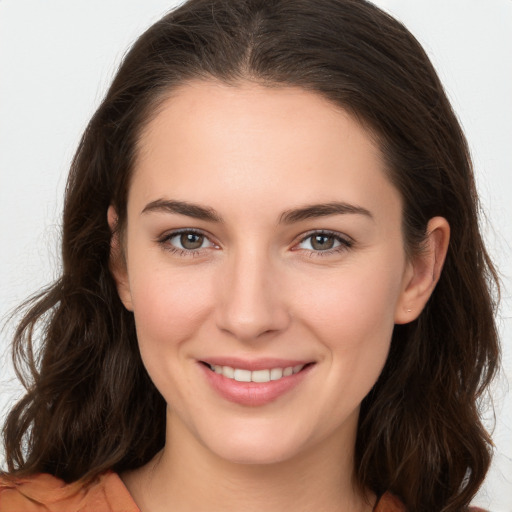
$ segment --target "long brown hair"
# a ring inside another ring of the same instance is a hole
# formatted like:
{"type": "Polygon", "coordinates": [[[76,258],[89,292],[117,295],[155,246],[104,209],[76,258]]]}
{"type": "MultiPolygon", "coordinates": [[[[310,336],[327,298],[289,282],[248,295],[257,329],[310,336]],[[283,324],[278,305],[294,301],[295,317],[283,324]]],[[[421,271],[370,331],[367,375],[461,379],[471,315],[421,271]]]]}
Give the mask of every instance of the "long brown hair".
{"type": "Polygon", "coordinates": [[[407,251],[411,254],[420,249],[430,217],[445,216],[451,227],[451,241],[443,273],[433,295],[418,320],[395,328],[388,360],[377,383],[362,404],[356,450],[355,470],[359,483],[380,495],[389,490],[399,496],[410,511],[462,511],[477,491],[489,466],[491,441],[479,419],[478,400],[494,375],[499,356],[494,314],[497,277],[480,236],[478,221],[479,208],[467,143],[436,74],[422,47],[403,25],[365,0],[191,0],[156,23],[137,40],[124,60],[106,96],[87,127],[72,164],[65,197],[62,246],[63,272],[59,280],[28,303],[26,312],[15,334],[13,351],[20,377],[24,372],[27,393],[11,411],[3,429],[9,474],[49,472],[67,481],[90,478],[109,468],[119,472],[144,465],[164,446],[166,404],[148,377],[139,355],[133,317],[121,304],[109,266],[111,232],[107,223],[107,208],[113,203],[119,215],[119,230],[125,226],[127,193],[136,156],[138,135],[173,88],[195,79],[214,79],[233,84],[249,79],[269,87],[296,86],[319,94],[356,116],[378,140],[390,178],[403,197],[403,231],[407,251]]]}

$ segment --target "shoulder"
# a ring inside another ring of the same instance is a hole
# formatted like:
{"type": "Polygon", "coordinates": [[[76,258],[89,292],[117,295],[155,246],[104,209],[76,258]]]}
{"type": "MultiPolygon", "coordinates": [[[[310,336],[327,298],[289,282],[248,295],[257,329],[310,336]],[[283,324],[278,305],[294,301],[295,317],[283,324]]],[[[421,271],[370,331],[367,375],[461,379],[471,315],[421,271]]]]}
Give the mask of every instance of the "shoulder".
{"type": "MultiPolygon", "coordinates": [[[[380,497],[375,507],[373,512],[406,512],[406,508],[399,498],[388,492],[380,497]]],[[[477,507],[470,507],[467,512],[489,512],[484,509],[477,507]]]]}
{"type": "Polygon", "coordinates": [[[406,508],[400,500],[399,498],[388,492],[382,495],[375,506],[373,512],[406,512],[406,508]]]}
{"type": "Polygon", "coordinates": [[[0,512],[55,512],[65,510],[79,510],[85,512],[140,512],[118,475],[112,472],[108,472],[99,476],[90,483],[76,482],[68,484],[61,480],[49,474],[39,474],[28,477],[0,477],[0,512]]]}

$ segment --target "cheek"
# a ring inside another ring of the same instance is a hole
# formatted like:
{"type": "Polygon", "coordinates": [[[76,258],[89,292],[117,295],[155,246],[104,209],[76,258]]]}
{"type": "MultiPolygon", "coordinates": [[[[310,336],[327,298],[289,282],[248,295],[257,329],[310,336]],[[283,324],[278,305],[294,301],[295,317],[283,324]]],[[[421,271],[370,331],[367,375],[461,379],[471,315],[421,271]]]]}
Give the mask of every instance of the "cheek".
{"type": "Polygon", "coordinates": [[[150,272],[145,271],[139,275],[135,274],[130,284],[132,292],[133,307],[139,340],[141,348],[148,343],[157,342],[160,349],[173,345],[175,346],[188,339],[195,333],[203,318],[208,315],[212,302],[211,297],[212,291],[211,280],[204,276],[199,276],[197,271],[189,272],[185,270],[176,272],[165,268],[155,268],[150,272]]]}
{"type": "Polygon", "coordinates": [[[346,279],[344,287],[323,296],[325,300],[318,304],[314,312],[315,316],[310,317],[311,322],[309,326],[326,349],[325,354],[330,368],[326,375],[323,390],[330,390],[324,394],[326,403],[317,405],[316,414],[323,418],[326,428],[335,430],[342,421],[359,408],[362,401],[370,391],[378,379],[387,360],[394,325],[393,318],[393,287],[371,286],[361,287],[346,279]]]}
{"type": "Polygon", "coordinates": [[[393,323],[396,304],[400,294],[401,286],[401,273],[396,270],[389,270],[381,272],[371,268],[364,269],[362,266],[356,269],[346,268],[337,273],[330,274],[326,279],[304,279],[299,288],[300,292],[297,296],[304,318],[309,318],[311,322],[323,330],[334,333],[359,334],[358,338],[363,337],[365,333],[379,332],[383,329],[389,330],[393,323]]]}
{"type": "Polygon", "coordinates": [[[370,266],[366,269],[362,266],[357,269],[345,270],[334,276],[330,274],[329,279],[303,283],[299,306],[302,313],[296,315],[302,319],[306,327],[324,346],[333,367],[332,375],[334,379],[344,379],[344,385],[368,391],[378,377],[386,360],[394,326],[395,307],[400,294],[400,269],[378,273],[370,266]]]}
{"type": "Polygon", "coordinates": [[[212,302],[210,297],[211,289],[206,280],[186,272],[173,272],[164,267],[159,269],[155,267],[151,272],[145,271],[138,275],[134,271],[131,283],[133,306],[139,348],[143,362],[153,382],[168,403],[178,408],[184,403],[194,403],[193,384],[187,371],[187,348],[198,332],[199,327],[207,316],[212,302]]]}

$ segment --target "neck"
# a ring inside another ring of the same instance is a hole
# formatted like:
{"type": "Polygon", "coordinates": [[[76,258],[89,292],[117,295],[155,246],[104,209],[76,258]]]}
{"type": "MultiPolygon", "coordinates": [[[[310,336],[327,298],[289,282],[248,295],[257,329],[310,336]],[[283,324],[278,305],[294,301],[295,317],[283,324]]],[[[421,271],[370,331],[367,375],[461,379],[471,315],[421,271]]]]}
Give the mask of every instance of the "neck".
{"type": "Polygon", "coordinates": [[[288,460],[269,464],[241,464],[220,458],[198,442],[183,425],[168,419],[168,433],[165,448],[144,467],[122,476],[141,512],[154,512],[167,511],[171,503],[173,512],[227,512],[244,510],[244,512],[280,512],[291,509],[295,512],[318,510],[329,512],[366,512],[371,510],[376,497],[363,493],[355,483],[353,468],[355,436],[347,443],[347,437],[337,433],[319,443],[308,451],[288,460]]]}

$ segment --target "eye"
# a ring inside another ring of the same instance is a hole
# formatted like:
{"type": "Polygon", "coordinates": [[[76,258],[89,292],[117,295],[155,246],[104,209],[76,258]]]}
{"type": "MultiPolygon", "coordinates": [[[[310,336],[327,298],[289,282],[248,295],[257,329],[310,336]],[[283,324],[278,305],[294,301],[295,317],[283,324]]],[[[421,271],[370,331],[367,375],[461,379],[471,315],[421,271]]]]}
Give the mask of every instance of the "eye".
{"type": "Polygon", "coordinates": [[[208,237],[201,232],[188,229],[190,230],[185,230],[175,231],[166,235],[159,240],[159,243],[172,252],[175,252],[181,255],[192,255],[198,252],[202,249],[213,247],[217,247],[208,237]]]}
{"type": "Polygon", "coordinates": [[[331,253],[346,250],[352,246],[352,241],[345,238],[341,235],[333,232],[318,231],[309,234],[302,239],[299,244],[297,244],[296,248],[308,251],[320,253],[331,253]]]}
{"type": "Polygon", "coordinates": [[[180,248],[190,250],[194,250],[198,249],[202,247],[205,241],[209,241],[204,236],[193,232],[183,233],[173,236],[169,241],[170,243],[179,247],[180,248]]]}

